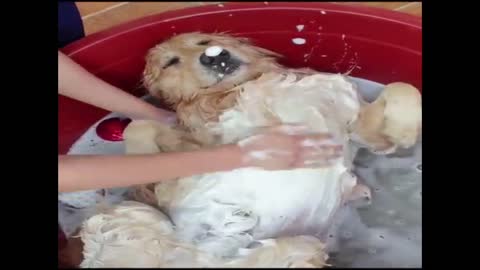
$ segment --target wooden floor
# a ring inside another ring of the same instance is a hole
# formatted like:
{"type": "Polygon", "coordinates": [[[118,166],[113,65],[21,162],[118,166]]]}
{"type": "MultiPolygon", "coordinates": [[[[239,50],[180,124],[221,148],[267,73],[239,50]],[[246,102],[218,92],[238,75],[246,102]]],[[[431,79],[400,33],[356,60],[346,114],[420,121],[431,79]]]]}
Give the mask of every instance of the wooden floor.
{"type": "MultiPolygon", "coordinates": [[[[81,14],[84,24],[86,35],[109,28],[118,24],[130,21],[142,17],[170,10],[209,4],[218,4],[223,2],[76,2],[81,14]]],[[[388,9],[411,14],[422,17],[422,2],[333,2],[338,4],[359,5],[364,5],[388,9]]]]}

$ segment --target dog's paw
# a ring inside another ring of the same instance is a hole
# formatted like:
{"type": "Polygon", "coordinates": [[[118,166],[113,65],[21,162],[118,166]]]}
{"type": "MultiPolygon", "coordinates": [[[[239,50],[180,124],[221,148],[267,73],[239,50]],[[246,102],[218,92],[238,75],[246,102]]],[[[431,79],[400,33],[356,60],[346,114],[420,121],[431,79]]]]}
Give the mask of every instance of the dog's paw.
{"type": "MultiPolygon", "coordinates": [[[[126,128],[123,133],[126,154],[151,154],[155,153],[160,152],[155,140],[158,135],[163,124],[154,121],[146,120],[137,120],[131,122],[126,128]]],[[[164,128],[169,128],[165,126],[164,128]]]]}
{"type": "Polygon", "coordinates": [[[379,97],[373,102],[362,107],[361,111],[357,120],[353,125],[352,139],[365,145],[373,152],[379,154],[388,154],[394,152],[398,147],[407,148],[412,147],[417,141],[421,133],[422,115],[421,94],[416,88],[409,84],[397,82],[387,85],[379,97]]]}
{"type": "Polygon", "coordinates": [[[354,207],[357,208],[363,207],[371,204],[371,201],[372,197],[370,188],[368,186],[361,184],[357,184],[352,190],[352,191],[349,197],[348,196],[347,202],[354,207]]]}

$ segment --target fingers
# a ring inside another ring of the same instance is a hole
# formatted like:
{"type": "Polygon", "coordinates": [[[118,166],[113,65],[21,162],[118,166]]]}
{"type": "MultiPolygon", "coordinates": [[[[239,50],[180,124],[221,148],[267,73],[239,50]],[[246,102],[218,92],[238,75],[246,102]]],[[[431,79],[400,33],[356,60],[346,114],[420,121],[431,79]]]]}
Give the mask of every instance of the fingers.
{"type": "Polygon", "coordinates": [[[300,142],[300,147],[307,147],[320,148],[324,146],[333,145],[340,145],[334,141],[332,135],[328,133],[312,133],[308,127],[301,125],[280,125],[282,126],[268,127],[260,127],[255,130],[261,134],[268,135],[291,136],[296,142],[300,142]]]}
{"type": "Polygon", "coordinates": [[[302,125],[290,124],[292,125],[283,125],[271,127],[258,127],[257,132],[261,133],[270,134],[274,134],[295,136],[299,139],[304,139],[305,141],[303,146],[311,146],[324,143],[323,140],[331,140],[330,144],[336,144],[333,140],[333,136],[328,133],[313,133],[309,127],[302,125]]]}
{"type": "Polygon", "coordinates": [[[168,125],[175,125],[177,123],[177,119],[176,115],[171,115],[167,116],[161,119],[161,123],[162,122],[168,125]]]}
{"type": "Polygon", "coordinates": [[[304,136],[299,136],[300,144],[301,145],[300,154],[295,162],[295,166],[306,167],[312,168],[319,167],[319,168],[333,166],[343,155],[343,145],[337,143],[333,140],[331,135],[327,134],[317,134],[306,137],[304,136]]]}
{"type": "Polygon", "coordinates": [[[327,147],[319,149],[312,150],[310,149],[303,149],[301,153],[301,158],[305,160],[309,160],[328,159],[337,159],[343,156],[343,148],[340,146],[333,146],[331,147],[327,147]]]}
{"type": "Polygon", "coordinates": [[[268,129],[268,132],[271,133],[278,133],[286,135],[301,135],[307,133],[309,130],[309,128],[305,126],[301,125],[282,125],[280,126],[272,127],[268,129]]]}
{"type": "Polygon", "coordinates": [[[265,169],[273,168],[278,169],[284,169],[288,168],[290,164],[294,161],[294,153],[287,151],[275,151],[265,150],[263,151],[252,151],[247,153],[243,158],[242,162],[246,164],[262,167],[265,169]]]}
{"type": "Polygon", "coordinates": [[[257,128],[257,135],[252,136],[238,142],[237,145],[246,152],[244,160],[247,164],[256,164],[266,168],[284,169],[305,167],[314,168],[328,167],[334,165],[343,155],[343,147],[341,143],[336,142],[331,134],[323,133],[309,133],[309,128],[301,125],[284,125],[272,127],[263,127],[257,128]]]}
{"type": "Polygon", "coordinates": [[[303,155],[307,158],[309,158],[317,156],[322,156],[335,158],[341,156],[343,153],[343,146],[341,145],[318,145],[316,146],[309,147],[305,147],[301,150],[303,150],[303,155]]]}
{"type": "Polygon", "coordinates": [[[333,166],[336,162],[335,160],[331,160],[327,159],[328,160],[313,160],[297,161],[294,165],[294,167],[303,168],[325,168],[333,166]]]}
{"type": "Polygon", "coordinates": [[[309,130],[308,126],[292,124],[290,125],[282,125],[271,127],[272,126],[266,127],[257,127],[256,130],[259,133],[277,134],[288,135],[299,135],[306,134],[309,130]]]}
{"type": "Polygon", "coordinates": [[[296,166],[313,168],[318,167],[327,167],[332,166],[340,160],[342,156],[342,152],[341,148],[330,148],[325,151],[317,150],[313,152],[311,151],[304,151],[300,157],[296,160],[295,164],[296,166]]]}
{"type": "Polygon", "coordinates": [[[340,157],[343,153],[343,145],[335,141],[330,134],[314,134],[316,135],[304,136],[297,136],[298,142],[302,148],[303,154],[306,158],[309,158],[317,156],[321,156],[333,158],[340,157]]]}
{"type": "Polygon", "coordinates": [[[303,135],[297,135],[297,140],[299,140],[302,147],[310,147],[315,149],[324,147],[322,148],[327,148],[335,146],[340,146],[342,145],[334,140],[332,135],[327,133],[318,133],[316,134],[312,134],[307,136],[303,135]]]}

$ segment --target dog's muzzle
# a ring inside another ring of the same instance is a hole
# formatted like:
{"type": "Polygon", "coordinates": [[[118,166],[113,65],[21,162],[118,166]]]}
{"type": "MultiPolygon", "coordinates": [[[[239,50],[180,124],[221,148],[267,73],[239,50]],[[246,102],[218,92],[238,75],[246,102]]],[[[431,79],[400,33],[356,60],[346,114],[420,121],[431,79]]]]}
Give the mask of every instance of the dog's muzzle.
{"type": "Polygon", "coordinates": [[[227,50],[223,49],[219,55],[215,56],[208,56],[204,53],[200,56],[199,60],[202,65],[207,68],[215,72],[221,76],[232,73],[240,66],[241,62],[233,57],[231,55],[227,50]]]}

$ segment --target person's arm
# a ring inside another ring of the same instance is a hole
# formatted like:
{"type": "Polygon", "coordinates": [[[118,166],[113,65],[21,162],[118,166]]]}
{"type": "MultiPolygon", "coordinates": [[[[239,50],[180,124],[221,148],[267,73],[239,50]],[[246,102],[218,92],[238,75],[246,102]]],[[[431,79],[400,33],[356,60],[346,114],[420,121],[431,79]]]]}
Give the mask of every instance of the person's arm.
{"type": "Polygon", "coordinates": [[[220,171],[227,171],[243,166],[241,150],[236,145],[228,145],[213,149],[188,152],[165,153],[142,155],[100,156],[65,155],[59,156],[59,192],[68,192],[91,189],[122,187],[137,185],[206,173],[220,171]]]}
{"type": "Polygon", "coordinates": [[[328,166],[342,155],[342,146],[332,143],[328,134],[295,135],[303,132],[305,128],[285,127],[272,128],[265,133],[253,136],[241,141],[236,145],[223,145],[216,148],[185,152],[165,153],[142,155],[103,156],[91,156],[67,155],[59,156],[59,192],[68,192],[80,190],[131,186],[138,185],[213,172],[226,171],[244,167],[257,167],[269,170],[274,170],[304,167],[317,167],[328,166]]]}
{"type": "Polygon", "coordinates": [[[134,118],[157,120],[164,122],[172,122],[175,118],[175,114],[168,111],[162,110],[138,98],[111,85],[96,77],[65,55],[59,51],[58,54],[58,72],[59,94],[75,99],[100,108],[113,112],[117,112],[129,117],[134,118]]]}

